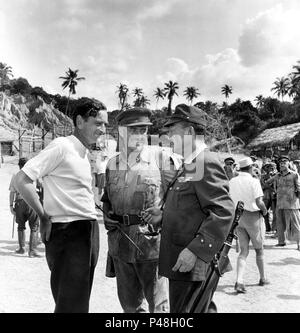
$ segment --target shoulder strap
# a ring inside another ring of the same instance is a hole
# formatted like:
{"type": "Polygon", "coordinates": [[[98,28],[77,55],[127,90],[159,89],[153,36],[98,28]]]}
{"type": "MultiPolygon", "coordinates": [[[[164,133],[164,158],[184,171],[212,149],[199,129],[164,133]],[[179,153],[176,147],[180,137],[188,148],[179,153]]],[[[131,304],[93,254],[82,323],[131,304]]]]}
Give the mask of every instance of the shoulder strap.
{"type": "Polygon", "coordinates": [[[184,170],[184,166],[183,168],[177,170],[177,171],[174,177],[168,186],[161,201],[161,209],[163,209],[165,203],[167,198],[167,196],[171,187],[174,185],[177,180],[183,173],[185,169],[184,170]]]}

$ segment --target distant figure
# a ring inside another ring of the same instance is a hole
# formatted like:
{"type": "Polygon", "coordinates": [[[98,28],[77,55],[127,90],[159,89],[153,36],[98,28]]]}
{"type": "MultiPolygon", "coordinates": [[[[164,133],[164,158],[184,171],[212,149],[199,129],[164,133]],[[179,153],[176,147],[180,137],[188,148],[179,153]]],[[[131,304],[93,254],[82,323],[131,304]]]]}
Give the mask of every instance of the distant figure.
{"type": "Polygon", "coordinates": [[[98,191],[99,202],[102,204],[100,200],[103,194],[105,186],[105,172],[107,164],[110,158],[112,158],[116,153],[117,145],[117,141],[112,138],[108,138],[107,135],[103,135],[99,137],[97,141],[97,145],[100,149],[96,160],[96,184],[98,191]]]}
{"type": "Polygon", "coordinates": [[[275,176],[277,172],[276,165],[274,162],[269,162],[265,163],[262,169],[263,169],[263,173],[261,179],[261,183],[264,194],[264,202],[268,211],[267,216],[266,214],[265,219],[266,231],[268,232],[277,230],[276,229],[276,193],[274,188],[274,184],[269,182],[268,181],[275,176]],[[272,226],[271,228],[270,219],[270,214],[269,210],[273,211],[272,212],[272,226]]]}
{"type": "MultiPolygon", "coordinates": [[[[10,206],[11,213],[16,216],[16,222],[18,225],[18,239],[19,247],[16,251],[16,253],[21,254],[25,254],[25,233],[26,227],[25,225],[28,220],[30,230],[29,250],[28,255],[32,258],[37,257],[41,257],[36,250],[38,240],[39,220],[38,216],[35,212],[24,200],[20,194],[17,190],[15,184],[15,179],[16,175],[13,175],[9,186],[10,194],[9,198],[10,206]]],[[[21,170],[26,163],[28,158],[20,158],[18,164],[21,170]]]]}
{"type": "Polygon", "coordinates": [[[277,220],[278,244],[276,245],[281,247],[286,246],[286,238],[291,241],[296,241],[298,250],[300,250],[300,211],[299,213],[300,205],[299,199],[300,187],[299,173],[290,170],[289,165],[290,160],[288,156],[281,156],[279,159],[280,171],[274,178],[277,195],[277,214],[276,212],[277,220]]]}
{"type": "Polygon", "coordinates": [[[293,162],[297,169],[298,174],[300,175],[300,160],[298,159],[294,160],[293,162]]]}
{"type": "Polygon", "coordinates": [[[230,179],[229,180],[238,175],[238,174],[235,168],[235,161],[233,157],[228,157],[224,159],[224,169],[228,179],[230,179]]]}
{"type": "Polygon", "coordinates": [[[263,216],[267,214],[267,210],[263,200],[264,195],[259,180],[252,176],[253,163],[252,158],[248,157],[239,161],[240,167],[240,171],[239,176],[232,178],[229,183],[230,189],[230,194],[236,206],[239,200],[244,202],[244,212],[241,218],[238,226],[236,230],[240,246],[240,252],[237,261],[237,277],[235,287],[234,287],[237,293],[245,293],[246,289],[243,280],[246,262],[249,252],[249,242],[251,241],[256,252],[256,262],[259,272],[260,277],[259,281],[259,285],[262,286],[269,283],[265,276],[264,265],[264,252],[263,254],[265,231],[265,226],[263,216]]]}

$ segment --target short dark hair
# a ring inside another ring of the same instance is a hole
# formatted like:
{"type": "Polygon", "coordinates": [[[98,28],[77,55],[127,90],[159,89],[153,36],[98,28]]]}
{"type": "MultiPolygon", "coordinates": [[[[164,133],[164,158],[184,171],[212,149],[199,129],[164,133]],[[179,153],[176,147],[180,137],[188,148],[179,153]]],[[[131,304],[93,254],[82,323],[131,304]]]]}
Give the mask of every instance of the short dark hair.
{"type": "Polygon", "coordinates": [[[106,110],[106,108],[104,104],[94,99],[86,98],[82,98],[80,103],[77,106],[73,114],[73,121],[75,128],[76,126],[76,120],[78,115],[80,115],[86,122],[89,117],[93,117],[95,118],[100,110],[106,110]]]}
{"type": "Polygon", "coordinates": [[[26,163],[27,163],[28,159],[24,157],[22,157],[21,159],[20,157],[18,164],[21,169],[26,163]]]}

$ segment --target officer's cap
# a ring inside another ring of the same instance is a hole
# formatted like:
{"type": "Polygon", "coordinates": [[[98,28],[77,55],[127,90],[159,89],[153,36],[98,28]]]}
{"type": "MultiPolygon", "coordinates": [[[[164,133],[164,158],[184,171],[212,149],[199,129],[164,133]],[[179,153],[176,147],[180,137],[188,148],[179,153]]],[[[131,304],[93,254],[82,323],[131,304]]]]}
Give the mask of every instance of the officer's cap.
{"type": "Polygon", "coordinates": [[[117,115],[116,119],[118,123],[119,126],[124,126],[128,127],[137,126],[148,126],[152,125],[151,121],[150,120],[151,112],[149,109],[140,107],[135,107],[124,111],[117,115]]]}
{"type": "Polygon", "coordinates": [[[278,158],[278,162],[283,161],[290,161],[290,158],[286,155],[282,155],[278,158]]]}
{"type": "Polygon", "coordinates": [[[181,104],[177,105],[173,114],[172,115],[164,125],[164,127],[167,127],[179,122],[183,121],[196,124],[201,125],[205,127],[207,123],[206,118],[206,113],[202,110],[201,109],[194,106],[189,106],[185,104],[181,104]]]}
{"type": "Polygon", "coordinates": [[[224,163],[227,161],[232,161],[232,163],[235,163],[235,161],[233,157],[228,157],[224,159],[224,163]]]}

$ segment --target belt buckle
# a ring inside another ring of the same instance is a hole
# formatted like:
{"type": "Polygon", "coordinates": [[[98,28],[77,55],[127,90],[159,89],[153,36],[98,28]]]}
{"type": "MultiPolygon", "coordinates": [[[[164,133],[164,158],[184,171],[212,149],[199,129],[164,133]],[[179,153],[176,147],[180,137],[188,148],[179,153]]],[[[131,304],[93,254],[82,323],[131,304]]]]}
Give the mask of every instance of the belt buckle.
{"type": "Polygon", "coordinates": [[[124,215],[123,216],[123,221],[124,225],[129,226],[130,226],[130,223],[129,216],[130,215],[126,214],[124,215]]]}

